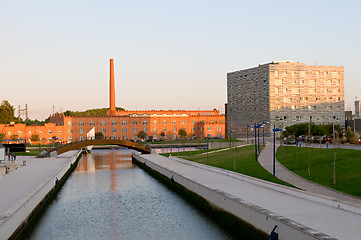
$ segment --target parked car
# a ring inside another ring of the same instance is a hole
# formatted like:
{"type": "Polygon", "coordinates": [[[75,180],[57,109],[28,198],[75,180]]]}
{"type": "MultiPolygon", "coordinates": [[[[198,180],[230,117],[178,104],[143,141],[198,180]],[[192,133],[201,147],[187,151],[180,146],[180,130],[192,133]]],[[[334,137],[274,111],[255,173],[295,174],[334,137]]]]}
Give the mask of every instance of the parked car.
{"type": "Polygon", "coordinates": [[[284,143],[287,144],[295,144],[298,142],[293,138],[289,138],[285,137],[283,140],[284,143]]]}
{"type": "Polygon", "coordinates": [[[320,137],[318,136],[312,136],[311,138],[311,142],[314,143],[319,143],[320,141],[320,137]]]}
{"type": "Polygon", "coordinates": [[[325,136],[321,138],[321,143],[331,143],[331,138],[327,136],[325,136]]]}

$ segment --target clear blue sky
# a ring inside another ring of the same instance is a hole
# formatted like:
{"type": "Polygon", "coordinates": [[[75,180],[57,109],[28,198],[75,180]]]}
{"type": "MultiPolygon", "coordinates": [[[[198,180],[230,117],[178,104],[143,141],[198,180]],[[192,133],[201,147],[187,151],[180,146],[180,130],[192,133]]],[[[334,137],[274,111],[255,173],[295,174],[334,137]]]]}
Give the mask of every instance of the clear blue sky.
{"type": "Polygon", "coordinates": [[[282,60],[291,60],[312,65],[339,65],[345,67],[345,89],[346,109],[350,109],[356,96],[361,97],[360,69],[361,65],[361,1],[330,1],[326,0],[312,1],[217,1],[211,0],[153,1],[89,1],[66,0],[62,1],[1,1],[0,14],[0,78],[1,100],[5,99],[15,106],[28,104],[30,118],[46,119],[51,113],[55,104],[55,111],[75,110],[108,107],[109,58],[115,58],[116,105],[128,109],[204,109],[223,108],[227,100],[226,83],[227,72],[256,66],[260,63],[282,60]]]}

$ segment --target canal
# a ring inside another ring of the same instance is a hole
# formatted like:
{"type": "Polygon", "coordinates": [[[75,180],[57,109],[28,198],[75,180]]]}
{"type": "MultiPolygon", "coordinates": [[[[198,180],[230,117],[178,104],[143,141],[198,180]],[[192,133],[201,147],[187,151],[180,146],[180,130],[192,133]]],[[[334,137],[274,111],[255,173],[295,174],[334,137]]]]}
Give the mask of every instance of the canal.
{"type": "Polygon", "coordinates": [[[132,163],[130,150],[95,150],[90,154],[83,156],[80,160],[76,170],[70,177],[52,202],[31,227],[31,231],[25,234],[27,239],[141,239],[235,239],[230,234],[192,205],[177,194],[162,184],[132,163]]]}

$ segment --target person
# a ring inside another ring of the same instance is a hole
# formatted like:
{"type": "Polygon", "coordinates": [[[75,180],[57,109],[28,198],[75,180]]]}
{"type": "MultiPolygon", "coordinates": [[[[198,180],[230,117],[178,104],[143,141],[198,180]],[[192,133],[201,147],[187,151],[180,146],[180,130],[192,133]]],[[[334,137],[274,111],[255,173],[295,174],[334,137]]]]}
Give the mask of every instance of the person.
{"type": "Polygon", "coordinates": [[[16,161],[16,154],[14,154],[13,157],[13,161],[16,161]]]}
{"type": "Polygon", "coordinates": [[[8,161],[12,160],[11,159],[11,154],[9,152],[8,157],[8,161]]]}

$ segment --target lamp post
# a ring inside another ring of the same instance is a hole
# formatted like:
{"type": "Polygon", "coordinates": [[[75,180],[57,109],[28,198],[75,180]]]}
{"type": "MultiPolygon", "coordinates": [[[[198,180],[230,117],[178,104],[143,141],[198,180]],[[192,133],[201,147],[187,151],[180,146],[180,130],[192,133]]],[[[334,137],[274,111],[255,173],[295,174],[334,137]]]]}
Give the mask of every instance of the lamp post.
{"type": "Polygon", "coordinates": [[[266,124],[270,122],[263,122],[262,129],[263,127],[263,146],[265,146],[265,142],[264,133],[264,129],[266,124]]]}
{"type": "Polygon", "coordinates": [[[275,124],[273,130],[274,135],[273,150],[273,176],[275,176],[275,138],[276,132],[280,131],[284,131],[284,129],[275,128],[275,124]]]}
{"type": "Polygon", "coordinates": [[[255,123],[254,129],[255,135],[255,158],[257,162],[258,160],[257,147],[258,149],[258,154],[260,151],[259,136],[259,128],[263,125],[261,124],[255,123]],[[258,133],[258,148],[257,145],[257,131],[258,133]]]}
{"type": "Polygon", "coordinates": [[[258,161],[257,156],[257,132],[256,131],[257,127],[257,123],[256,122],[254,127],[255,139],[255,157],[256,163],[258,161]]]}

